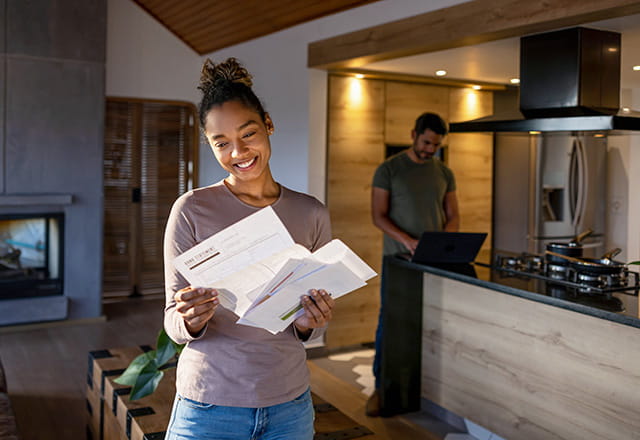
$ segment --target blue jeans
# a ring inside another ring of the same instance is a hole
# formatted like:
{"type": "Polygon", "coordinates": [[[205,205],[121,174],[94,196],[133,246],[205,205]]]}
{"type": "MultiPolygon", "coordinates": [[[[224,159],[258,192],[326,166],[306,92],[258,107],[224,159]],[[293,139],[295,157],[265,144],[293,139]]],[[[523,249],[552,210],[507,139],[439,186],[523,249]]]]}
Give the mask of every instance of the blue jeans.
{"type": "Polygon", "coordinates": [[[201,403],[176,395],[170,420],[165,440],[312,440],[314,436],[314,413],[310,390],[308,390],[297,398],[285,403],[262,408],[254,408],[219,406],[201,403]]]}

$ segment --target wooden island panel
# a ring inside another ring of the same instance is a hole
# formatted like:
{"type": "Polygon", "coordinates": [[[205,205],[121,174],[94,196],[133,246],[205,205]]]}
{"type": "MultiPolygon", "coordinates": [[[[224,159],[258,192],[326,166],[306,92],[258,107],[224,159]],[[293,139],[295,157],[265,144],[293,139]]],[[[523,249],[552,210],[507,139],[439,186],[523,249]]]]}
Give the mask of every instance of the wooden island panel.
{"type": "Polygon", "coordinates": [[[591,439],[640,439],[640,340],[637,328],[620,324],[431,274],[424,274],[423,293],[422,396],[461,416],[465,417],[510,440],[591,439]]]}

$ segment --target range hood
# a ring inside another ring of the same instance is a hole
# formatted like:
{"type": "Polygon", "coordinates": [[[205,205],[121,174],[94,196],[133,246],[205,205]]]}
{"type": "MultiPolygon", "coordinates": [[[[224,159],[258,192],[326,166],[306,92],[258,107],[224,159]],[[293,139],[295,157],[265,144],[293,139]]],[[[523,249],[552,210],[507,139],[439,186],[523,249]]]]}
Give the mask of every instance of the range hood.
{"type": "Polygon", "coordinates": [[[450,124],[450,132],[585,131],[640,130],[640,114],[619,109],[620,89],[620,33],[578,27],[569,29],[524,37],[520,41],[520,66],[519,111],[516,109],[469,121],[450,124]]]}

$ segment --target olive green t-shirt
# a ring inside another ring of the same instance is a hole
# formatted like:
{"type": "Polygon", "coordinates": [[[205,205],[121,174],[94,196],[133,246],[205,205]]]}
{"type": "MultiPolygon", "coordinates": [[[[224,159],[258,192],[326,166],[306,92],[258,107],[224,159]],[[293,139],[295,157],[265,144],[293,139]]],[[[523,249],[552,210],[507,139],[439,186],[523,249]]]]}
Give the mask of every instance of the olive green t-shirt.
{"type": "MultiPolygon", "coordinates": [[[[423,231],[442,231],[446,222],[446,217],[443,204],[446,193],[456,190],[455,178],[452,171],[437,158],[432,158],[421,164],[412,161],[405,150],[389,158],[377,168],[373,180],[373,186],[389,191],[390,195],[389,206],[389,216],[396,225],[415,238],[419,238],[423,231]]],[[[407,251],[406,247],[385,234],[383,250],[384,255],[389,255],[407,251]]]]}

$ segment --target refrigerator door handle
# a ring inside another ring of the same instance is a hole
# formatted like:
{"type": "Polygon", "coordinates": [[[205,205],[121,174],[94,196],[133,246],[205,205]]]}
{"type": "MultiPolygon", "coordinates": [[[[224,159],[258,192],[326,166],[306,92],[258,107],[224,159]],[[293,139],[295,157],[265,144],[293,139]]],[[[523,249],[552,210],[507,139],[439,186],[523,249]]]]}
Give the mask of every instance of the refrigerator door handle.
{"type": "Polygon", "coordinates": [[[587,157],[584,145],[580,139],[576,139],[578,164],[577,193],[577,199],[576,214],[574,220],[574,226],[578,233],[578,228],[583,229],[581,224],[584,217],[584,210],[585,212],[587,202],[586,197],[589,192],[588,183],[589,182],[588,175],[587,157]]]}
{"type": "Polygon", "coordinates": [[[577,223],[578,188],[579,185],[577,183],[579,171],[579,165],[577,140],[574,137],[571,149],[569,166],[568,181],[568,198],[571,223],[575,230],[577,223]]]}

